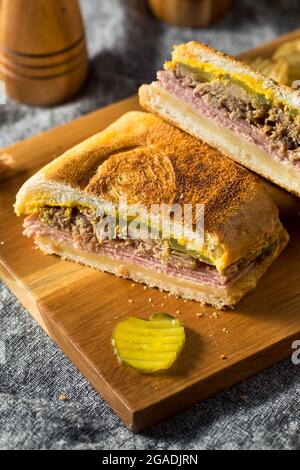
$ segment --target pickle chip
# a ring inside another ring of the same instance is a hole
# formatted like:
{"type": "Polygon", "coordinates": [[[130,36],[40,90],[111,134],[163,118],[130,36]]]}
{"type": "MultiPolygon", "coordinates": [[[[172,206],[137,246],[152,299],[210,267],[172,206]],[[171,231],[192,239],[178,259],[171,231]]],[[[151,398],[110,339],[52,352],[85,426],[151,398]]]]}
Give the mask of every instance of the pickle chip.
{"type": "Polygon", "coordinates": [[[158,313],[153,315],[147,320],[134,317],[130,317],[116,325],[112,338],[112,344],[120,362],[130,366],[142,373],[152,373],[171,368],[182,350],[185,343],[185,333],[184,328],[179,320],[165,313],[158,313]]]}

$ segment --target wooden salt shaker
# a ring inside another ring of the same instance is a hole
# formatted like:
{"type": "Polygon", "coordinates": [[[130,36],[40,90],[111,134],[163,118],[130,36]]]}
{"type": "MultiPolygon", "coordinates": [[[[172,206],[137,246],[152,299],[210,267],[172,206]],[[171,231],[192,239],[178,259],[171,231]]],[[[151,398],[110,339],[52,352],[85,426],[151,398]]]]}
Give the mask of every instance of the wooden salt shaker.
{"type": "Polygon", "coordinates": [[[80,89],[86,79],[88,68],[88,61],[83,22],[77,0],[0,0],[0,80],[4,80],[7,94],[14,99],[30,105],[47,106],[57,104],[70,98],[80,89]]]}
{"type": "Polygon", "coordinates": [[[181,26],[187,26],[191,27],[202,26],[207,26],[217,20],[225,13],[232,3],[232,0],[148,0],[149,5],[154,14],[160,19],[169,23],[181,26]]]}

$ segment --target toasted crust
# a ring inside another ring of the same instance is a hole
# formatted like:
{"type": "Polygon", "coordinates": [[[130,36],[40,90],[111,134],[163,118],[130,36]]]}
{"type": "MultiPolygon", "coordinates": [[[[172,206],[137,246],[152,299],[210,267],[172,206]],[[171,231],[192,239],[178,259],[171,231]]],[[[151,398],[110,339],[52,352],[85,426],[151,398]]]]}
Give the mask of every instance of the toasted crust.
{"type": "Polygon", "coordinates": [[[104,202],[116,202],[117,195],[126,196],[129,202],[138,202],[147,205],[160,203],[175,204],[203,204],[205,208],[205,233],[215,239],[224,252],[221,268],[231,265],[251,252],[255,252],[264,246],[267,240],[276,238],[282,229],[278,216],[278,210],[263,187],[252,174],[221,154],[191,136],[150,114],[138,112],[132,112],[125,115],[107,129],[70,150],[45,167],[24,184],[18,193],[15,207],[17,214],[28,214],[33,212],[37,206],[48,205],[80,205],[97,208],[104,202]]]}
{"type": "Polygon", "coordinates": [[[190,64],[196,66],[197,62],[211,63],[229,73],[239,74],[244,75],[246,79],[249,77],[261,84],[264,90],[272,92],[277,100],[281,101],[289,105],[290,107],[298,109],[300,108],[300,92],[287,86],[280,84],[267,76],[225,53],[215,49],[205,44],[193,41],[187,43],[176,46],[175,45],[172,57],[175,62],[185,61],[190,64]]]}

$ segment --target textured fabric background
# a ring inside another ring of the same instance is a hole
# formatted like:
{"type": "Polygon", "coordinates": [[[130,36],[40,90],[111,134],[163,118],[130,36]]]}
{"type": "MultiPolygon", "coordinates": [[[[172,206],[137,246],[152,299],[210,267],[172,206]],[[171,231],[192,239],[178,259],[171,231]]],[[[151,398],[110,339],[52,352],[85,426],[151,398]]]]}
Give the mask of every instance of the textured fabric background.
{"type": "MultiPolygon", "coordinates": [[[[191,408],[174,418],[139,435],[133,435],[127,430],[62,353],[33,321],[3,284],[0,288],[0,336],[6,344],[6,362],[3,366],[3,352],[0,341],[0,448],[7,449],[232,449],[300,449],[300,403],[299,368],[286,361],[199,405],[191,408]],[[57,401],[61,392],[71,398],[68,402],[57,401]]],[[[199,39],[232,53],[248,48],[300,26],[300,2],[295,0],[273,0],[268,1],[236,0],[235,6],[225,18],[209,29],[194,30],[168,27],[155,21],[147,12],[132,10],[132,2],[124,0],[81,0],[88,39],[91,61],[91,72],[88,84],[75,101],[52,109],[33,109],[10,101],[0,108],[1,147],[135,93],[139,84],[151,80],[164,59],[168,57],[172,44],[192,39],[199,39]]]]}

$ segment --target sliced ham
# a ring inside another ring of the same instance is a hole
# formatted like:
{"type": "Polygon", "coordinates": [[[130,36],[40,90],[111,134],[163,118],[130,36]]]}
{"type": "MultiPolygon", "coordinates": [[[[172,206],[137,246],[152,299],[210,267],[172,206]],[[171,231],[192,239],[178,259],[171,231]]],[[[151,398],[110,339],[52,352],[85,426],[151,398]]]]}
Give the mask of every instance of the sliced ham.
{"type": "Polygon", "coordinates": [[[205,115],[213,120],[223,127],[229,128],[235,133],[245,137],[271,156],[276,160],[284,161],[289,166],[300,168],[300,161],[289,157],[288,153],[286,152],[284,157],[281,152],[274,148],[274,143],[270,142],[264,133],[259,130],[246,121],[241,119],[232,119],[230,115],[225,108],[215,107],[211,105],[200,96],[194,93],[193,88],[184,83],[184,81],[177,79],[173,72],[169,70],[170,71],[162,71],[158,73],[158,85],[165,89],[172,95],[180,99],[200,113],[205,115]]]}
{"type": "Polygon", "coordinates": [[[71,234],[73,233],[66,230],[64,231],[43,223],[35,216],[30,216],[24,220],[24,235],[28,237],[34,237],[38,235],[47,237],[59,244],[69,245],[75,248],[95,253],[123,262],[127,262],[139,265],[151,271],[166,274],[170,276],[182,278],[215,287],[224,287],[234,282],[253,267],[253,263],[241,270],[226,276],[219,273],[215,267],[199,263],[197,270],[179,267],[155,258],[150,254],[138,250],[134,244],[126,244],[126,241],[118,240],[105,240],[100,245],[95,236],[89,237],[71,234]]]}

